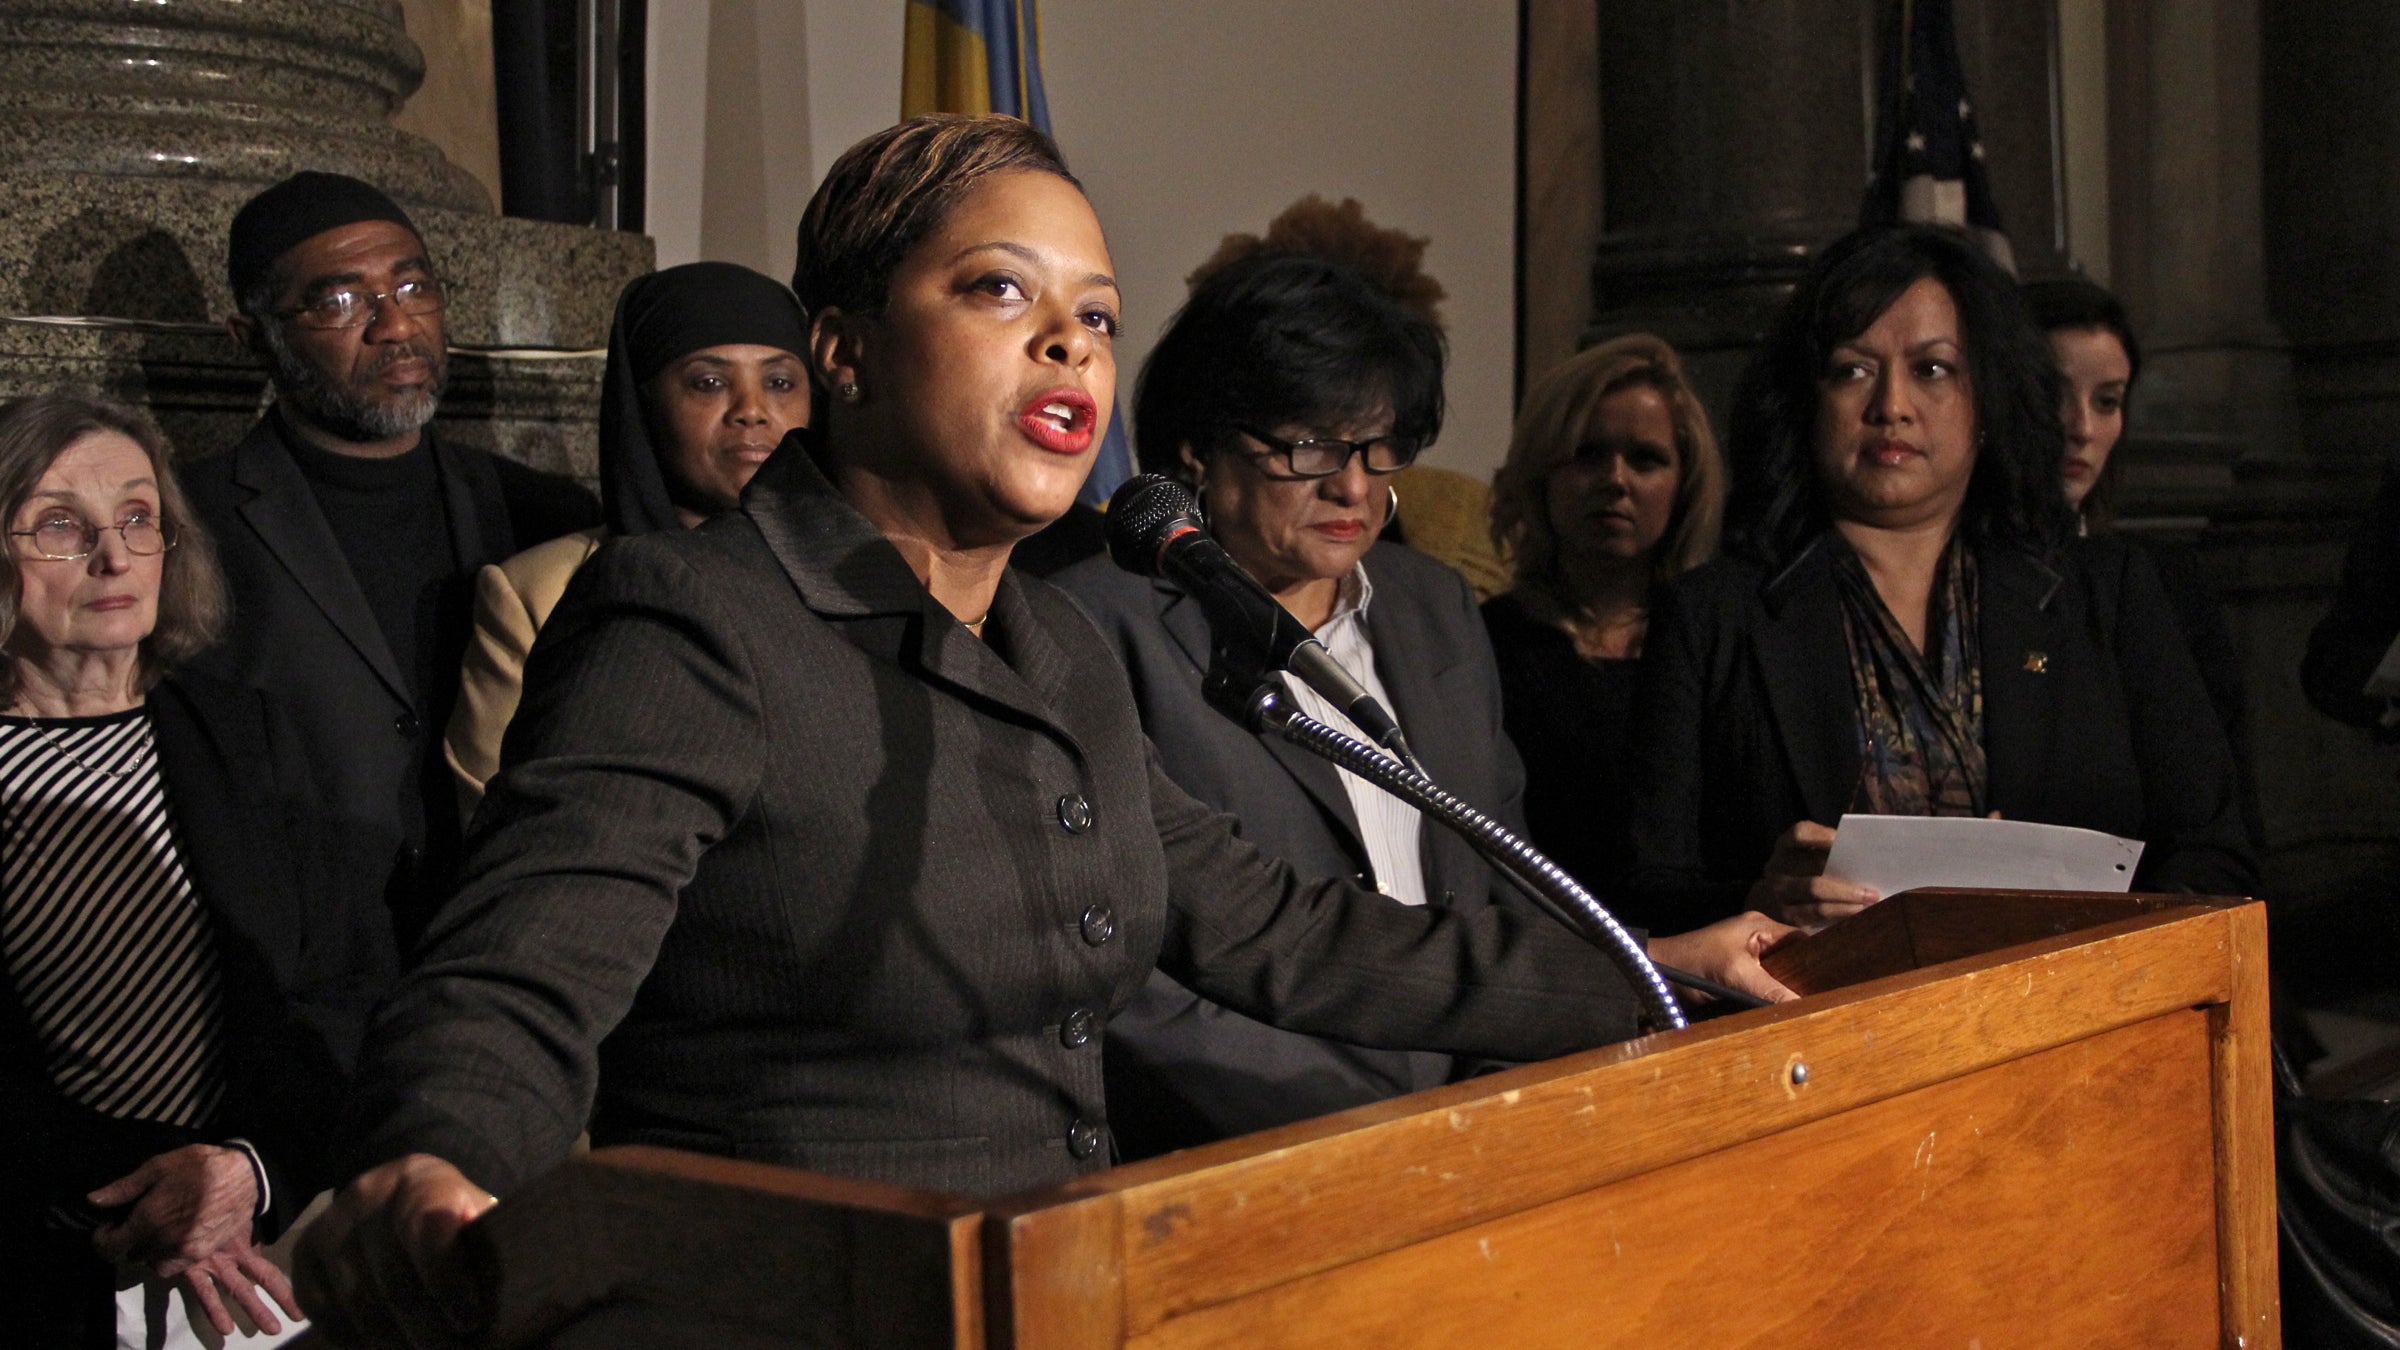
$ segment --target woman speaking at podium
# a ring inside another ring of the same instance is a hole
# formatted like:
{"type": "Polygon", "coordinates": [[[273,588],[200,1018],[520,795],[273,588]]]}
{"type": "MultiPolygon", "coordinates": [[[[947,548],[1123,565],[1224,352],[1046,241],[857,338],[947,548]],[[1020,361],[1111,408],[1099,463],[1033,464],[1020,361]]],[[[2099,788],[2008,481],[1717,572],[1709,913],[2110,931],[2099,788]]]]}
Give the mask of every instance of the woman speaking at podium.
{"type": "MultiPolygon", "coordinates": [[[[1550,922],[1495,909],[1471,918],[1390,905],[1342,880],[1309,881],[1263,858],[1164,777],[1142,738],[1123,670],[1066,595],[1008,570],[1009,550],[1073,501],[1112,405],[1119,296],[1099,222],[1045,136],[1009,118],[926,117],[871,136],[836,162],[802,217],[795,288],[809,314],[818,428],[790,436],[733,512],[695,529],[613,540],[578,574],[530,656],[522,704],[480,815],[463,886],[429,929],[413,969],[380,1014],[361,1068],[359,1176],[307,1242],[300,1297],[337,1341],[404,1344],[442,1321],[449,1239],[487,1204],[562,1160],[587,1122],[595,1144],[651,1143],[979,1197],[1061,1182],[1110,1160],[1100,1056],[1107,1020],[1159,965],[1215,1000],[1281,1025],[1367,1043],[1536,1060],[1633,1032],[1632,989],[1601,954],[1550,922]]],[[[1660,958],[1771,997],[1789,997],[1755,962],[1782,927],[1751,916],[1651,945],[1660,958]]]]}

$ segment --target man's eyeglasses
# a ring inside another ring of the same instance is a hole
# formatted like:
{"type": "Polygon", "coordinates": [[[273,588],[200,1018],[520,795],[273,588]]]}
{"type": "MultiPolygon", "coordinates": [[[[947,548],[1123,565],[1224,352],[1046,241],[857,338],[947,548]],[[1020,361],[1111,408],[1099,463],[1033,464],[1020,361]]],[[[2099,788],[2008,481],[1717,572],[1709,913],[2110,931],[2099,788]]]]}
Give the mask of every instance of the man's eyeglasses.
{"type": "Polygon", "coordinates": [[[450,284],[438,278],[424,277],[401,282],[387,292],[370,291],[362,287],[348,287],[323,295],[308,303],[274,313],[301,327],[322,330],[338,330],[360,327],[372,321],[380,305],[387,303],[400,313],[416,317],[441,312],[446,306],[450,284]]]}
{"type": "Polygon", "coordinates": [[[137,556],[155,556],[173,547],[176,541],[173,529],[152,516],[137,513],[113,524],[101,525],[62,515],[45,519],[32,530],[9,532],[12,537],[31,538],[36,557],[47,560],[70,561],[84,559],[98,548],[101,531],[114,529],[121,535],[127,552],[137,556]]]}
{"type": "Polygon", "coordinates": [[[1412,463],[1422,448],[1417,438],[1389,435],[1365,442],[1323,438],[1287,440],[1245,427],[1234,428],[1268,448],[1269,454],[1283,458],[1289,477],[1303,479],[1323,478],[1343,472],[1354,455],[1361,457],[1368,473],[1379,475],[1394,473],[1412,463]]]}

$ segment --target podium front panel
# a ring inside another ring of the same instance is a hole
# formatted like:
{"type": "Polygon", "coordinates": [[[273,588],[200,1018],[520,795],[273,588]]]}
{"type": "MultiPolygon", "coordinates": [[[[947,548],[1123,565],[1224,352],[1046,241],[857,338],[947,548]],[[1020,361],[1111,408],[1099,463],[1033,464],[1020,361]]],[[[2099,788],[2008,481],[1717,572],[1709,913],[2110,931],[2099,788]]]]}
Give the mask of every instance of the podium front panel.
{"type": "Polygon", "coordinates": [[[1182,1316],[1126,1343],[1147,1350],[1376,1346],[1671,1347],[1912,1346],[2209,1347],[2218,1341],[2216,1233],[2209,1128],[2209,1037],[2205,1013],[2186,1011],[2029,1057],[1182,1316]]]}
{"type": "Polygon", "coordinates": [[[990,1207],[985,1222],[988,1331],[993,1344],[1047,1350],[1142,1347],[1520,1344],[1692,1346],[2031,1345],[2278,1345],[2264,908],[2239,901],[2200,902],[1969,958],[1119,1169],[990,1207]]]}

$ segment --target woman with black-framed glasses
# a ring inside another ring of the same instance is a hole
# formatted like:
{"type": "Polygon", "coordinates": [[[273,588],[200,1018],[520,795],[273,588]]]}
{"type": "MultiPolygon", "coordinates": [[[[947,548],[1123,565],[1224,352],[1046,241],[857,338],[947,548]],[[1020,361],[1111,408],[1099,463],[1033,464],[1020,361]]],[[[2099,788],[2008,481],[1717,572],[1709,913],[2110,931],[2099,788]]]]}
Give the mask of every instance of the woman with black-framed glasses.
{"type": "Polygon", "coordinates": [[[292,727],[262,695],[176,669],[218,635],[228,610],[209,537],[192,520],[158,433],[131,408],[49,394],[0,406],[0,504],[7,518],[0,573],[0,931],[0,1149],[10,1160],[0,1206],[0,1245],[33,1264],[12,1329],[34,1344],[193,1344],[202,1322],[244,1345],[273,1340],[300,1308],[264,1246],[326,1182],[332,1120],[367,1012],[396,964],[381,898],[335,855],[339,846],[292,727]]]}
{"type": "MultiPolygon", "coordinates": [[[[1393,514],[1392,474],[1410,464],[1441,430],[1444,337],[1432,314],[1346,265],[1313,256],[1243,257],[1203,276],[1147,360],[1135,399],[1136,448],[1144,470],[1177,476],[1195,488],[1214,534],[1395,715],[1435,780],[1522,833],[1523,767],[1502,729],[1499,679],[1474,595],[1464,578],[1428,556],[1379,538],[1393,514]]],[[[1169,582],[1134,578],[1102,558],[1054,578],[1084,603],[1128,667],[1143,723],[1171,778],[1200,800],[1239,819],[1244,837],[1308,875],[1352,875],[1400,904],[1479,909],[1506,895],[1468,846],[1370,785],[1280,742],[1249,733],[1206,706],[1199,691],[1211,644],[1199,607],[1169,582]]],[[[1113,1026],[1107,1070],[1112,1120],[1125,1155],[1140,1157],[1439,1085],[1466,1071],[1452,1057],[1370,1049],[1276,1030],[1207,1001],[1157,973],[1113,1026]]],[[[1314,717],[1344,727],[1343,716],[1303,686],[1293,692],[1314,717]]]]}

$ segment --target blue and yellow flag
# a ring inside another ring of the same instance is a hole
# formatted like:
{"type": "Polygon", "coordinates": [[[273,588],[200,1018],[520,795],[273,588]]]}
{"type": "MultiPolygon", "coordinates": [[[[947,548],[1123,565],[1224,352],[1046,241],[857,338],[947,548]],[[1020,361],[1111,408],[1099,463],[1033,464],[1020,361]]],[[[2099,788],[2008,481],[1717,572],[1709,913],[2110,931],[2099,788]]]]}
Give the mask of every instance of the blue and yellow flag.
{"type": "MultiPolygon", "coordinates": [[[[901,112],[903,119],[930,112],[1001,113],[1022,118],[1047,134],[1052,130],[1041,73],[1037,0],[905,0],[905,38],[901,112]]],[[[1087,504],[1101,505],[1131,474],[1131,457],[1120,412],[1114,412],[1080,497],[1087,504]]]]}
{"type": "Polygon", "coordinates": [[[1002,113],[1019,117],[1048,133],[1049,115],[1040,72],[1038,25],[1035,0],[907,0],[902,98],[902,118],[929,112],[1002,113]]]}

